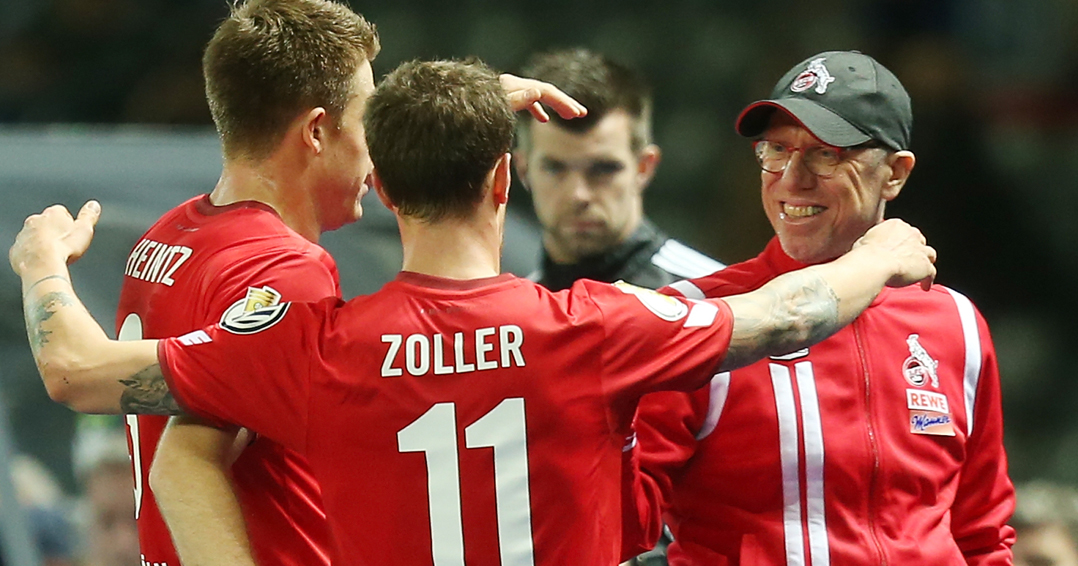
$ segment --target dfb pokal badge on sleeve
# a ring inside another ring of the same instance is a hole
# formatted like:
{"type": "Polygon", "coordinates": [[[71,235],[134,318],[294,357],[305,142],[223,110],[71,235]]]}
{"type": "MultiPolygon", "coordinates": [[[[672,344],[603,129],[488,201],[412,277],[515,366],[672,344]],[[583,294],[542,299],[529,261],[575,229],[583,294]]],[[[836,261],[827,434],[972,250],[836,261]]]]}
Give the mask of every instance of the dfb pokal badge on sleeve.
{"type": "Polygon", "coordinates": [[[221,317],[220,326],[231,333],[243,335],[260,332],[272,326],[281,320],[287,311],[290,303],[280,303],[281,293],[268,286],[260,287],[249,287],[245,297],[232,304],[221,317]]]}

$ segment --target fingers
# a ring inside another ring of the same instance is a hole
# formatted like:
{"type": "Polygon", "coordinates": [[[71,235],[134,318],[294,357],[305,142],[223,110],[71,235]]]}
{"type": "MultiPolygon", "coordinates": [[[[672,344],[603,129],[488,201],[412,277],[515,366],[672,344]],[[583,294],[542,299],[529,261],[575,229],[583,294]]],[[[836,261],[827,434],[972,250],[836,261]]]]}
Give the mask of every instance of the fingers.
{"type": "Polygon", "coordinates": [[[934,264],[935,264],[937,257],[937,251],[932,247],[926,245],[926,255],[929,261],[932,265],[929,266],[929,273],[931,274],[920,282],[921,288],[925,291],[929,291],[931,288],[937,273],[937,270],[934,264]]]}
{"type": "Polygon", "coordinates": [[[518,111],[526,109],[541,98],[541,94],[538,88],[520,88],[522,89],[511,90],[507,91],[506,95],[513,111],[518,111]]]}
{"type": "Polygon", "coordinates": [[[551,84],[536,80],[523,78],[508,74],[503,74],[499,78],[509,100],[511,106],[514,111],[527,110],[539,121],[544,122],[549,121],[549,116],[539,103],[548,106],[565,119],[581,117],[587,114],[587,109],[574,99],[551,84]]]}
{"type": "Polygon", "coordinates": [[[71,229],[64,239],[70,247],[69,264],[79,259],[89,246],[94,234],[94,228],[100,217],[101,210],[100,205],[97,201],[92,200],[84,204],[75,220],[71,229]]]}
{"type": "Polygon", "coordinates": [[[543,123],[547,122],[551,119],[543,107],[539,102],[533,102],[528,106],[528,110],[536,120],[543,123]]]}
{"type": "Polygon", "coordinates": [[[544,85],[540,89],[542,95],[539,100],[543,103],[551,107],[558,115],[564,119],[569,119],[582,117],[587,114],[587,109],[581,104],[571,97],[552,85],[541,83],[544,85]]]}

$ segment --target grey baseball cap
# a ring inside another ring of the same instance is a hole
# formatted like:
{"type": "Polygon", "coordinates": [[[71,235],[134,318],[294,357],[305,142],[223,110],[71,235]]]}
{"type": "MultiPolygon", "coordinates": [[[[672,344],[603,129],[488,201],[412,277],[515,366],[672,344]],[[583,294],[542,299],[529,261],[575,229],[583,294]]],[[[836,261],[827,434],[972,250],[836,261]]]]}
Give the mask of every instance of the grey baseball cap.
{"type": "Polygon", "coordinates": [[[909,149],[912,126],[912,113],[909,95],[895,75],[871,57],[855,51],[830,51],[812,56],[790,69],[777,83],[768,99],[754,102],[745,108],[738,117],[735,126],[740,135],[752,138],[760,136],[767,128],[771,115],[778,109],[786,111],[821,141],[837,147],[848,147],[874,140],[896,150],[909,149]]]}

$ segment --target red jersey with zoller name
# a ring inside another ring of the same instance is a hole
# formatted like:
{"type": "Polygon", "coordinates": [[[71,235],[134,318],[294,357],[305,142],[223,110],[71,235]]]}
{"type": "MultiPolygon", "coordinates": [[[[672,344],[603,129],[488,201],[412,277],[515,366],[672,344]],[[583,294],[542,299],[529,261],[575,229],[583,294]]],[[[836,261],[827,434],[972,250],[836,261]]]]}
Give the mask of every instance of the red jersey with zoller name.
{"type": "Polygon", "coordinates": [[[676,388],[689,390],[703,385],[723,359],[731,337],[732,317],[725,302],[670,298],[639,288],[582,281],[559,294],[512,275],[462,282],[405,272],[378,292],[346,303],[336,300],[278,305],[218,326],[161,342],[158,356],[173,394],[184,409],[214,419],[239,424],[306,454],[322,489],[334,541],[333,565],[371,564],[395,566],[617,565],[621,548],[622,452],[639,397],[648,391],[676,388]],[[255,376],[272,376],[261,388],[248,386],[255,376]]]}
{"type": "MultiPolygon", "coordinates": [[[[271,208],[257,202],[243,202],[216,208],[205,195],[191,199],[162,216],[135,245],[127,261],[116,321],[119,339],[160,338],[182,334],[263,306],[291,300],[312,300],[341,295],[336,267],[328,253],[288,228],[271,208]]],[[[303,566],[328,564],[328,536],[319,489],[302,457],[267,438],[256,438],[232,466],[235,489],[241,502],[255,556],[262,566],[303,566]]],[[[149,467],[168,417],[128,415],[127,420],[135,486],[135,509],[143,564],[176,566],[180,564],[167,527],[159,512],[148,482],[149,467]]],[[[247,388],[267,387],[264,374],[249,373],[247,388]]],[[[192,387],[198,387],[200,376],[192,376],[192,387]]]]}

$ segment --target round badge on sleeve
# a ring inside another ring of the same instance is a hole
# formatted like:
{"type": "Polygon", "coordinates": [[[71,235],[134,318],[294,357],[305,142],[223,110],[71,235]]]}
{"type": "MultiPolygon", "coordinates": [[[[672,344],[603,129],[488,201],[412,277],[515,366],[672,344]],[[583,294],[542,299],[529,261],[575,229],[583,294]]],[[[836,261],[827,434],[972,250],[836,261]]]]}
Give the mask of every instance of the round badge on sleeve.
{"type": "Polygon", "coordinates": [[[620,280],[614,284],[622,292],[633,295],[651,312],[661,319],[671,322],[677,321],[689,314],[689,307],[684,303],[672,297],[647,289],[630,284],[620,280]]]}
{"type": "Polygon", "coordinates": [[[259,287],[249,287],[245,297],[232,304],[221,317],[220,326],[227,331],[239,335],[245,335],[257,333],[267,329],[278,323],[287,313],[290,303],[280,303],[281,294],[269,286],[259,287]]]}

